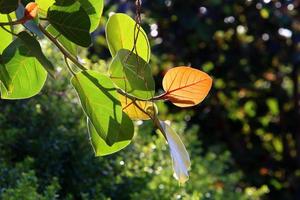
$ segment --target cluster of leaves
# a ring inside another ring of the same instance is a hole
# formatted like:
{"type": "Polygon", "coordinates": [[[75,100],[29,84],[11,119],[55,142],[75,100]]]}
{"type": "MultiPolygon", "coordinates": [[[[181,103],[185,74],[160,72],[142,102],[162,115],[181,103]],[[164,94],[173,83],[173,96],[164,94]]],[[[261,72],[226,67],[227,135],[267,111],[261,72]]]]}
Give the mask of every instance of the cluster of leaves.
{"type": "MultiPolygon", "coordinates": [[[[150,122],[144,122],[136,131],[133,144],[119,153],[104,157],[95,158],[92,152],[91,147],[87,139],[86,122],[75,93],[72,87],[68,86],[69,81],[65,76],[67,72],[63,70],[59,76],[59,81],[48,82],[40,95],[30,99],[21,101],[0,101],[0,199],[6,200],[33,199],[43,199],[47,200],[62,199],[66,200],[79,199],[88,200],[111,199],[193,199],[217,199],[242,200],[247,199],[258,200],[262,193],[260,189],[245,186],[242,181],[244,175],[235,168],[230,153],[223,147],[210,148],[210,153],[203,152],[201,143],[197,140],[198,126],[187,129],[186,122],[174,123],[173,127],[187,145],[188,150],[194,158],[191,172],[191,179],[181,188],[172,178],[172,169],[168,151],[164,138],[154,132],[150,122]]],[[[54,48],[45,49],[50,54],[55,53],[54,48]]],[[[54,61],[58,66],[64,63],[60,61],[54,61]]],[[[162,110],[166,105],[157,105],[162,110]]]]}
{"type": "Polygon", "coordinates": [[[165,76],[163,82],[164,93],[155,97],[155,84],[149,63],[151,52],[148,38],[138,22],[126,15],[121,13],[112,15],[106,24],[106,33],[107,43],[113,59],[110,65],[108,73],[101,73],[97,71],[88,69],[80,63],[77,53],[77,47],[89,47],[91,43],[91,34],[97,27],[101,17],[104,2],[97,0],[82,1],[78,0],[51,0],[46,2],[42,1],[30,2],[25,6],[17,1],[1,1],[1,11],[9,20],[0,23],[4,35],[8,33],[16,37],[7,40],[9,44],[3,51],[1,55],[0,79],[1,83],[1,99],[22,99],[31,97],[39,93],[44,85],[48,74],[55,78],[55,67],[44,55],[37,36],[45,36],[56,45],[64,57],[67,67],[72,75],[71,82],[79,97],[83,109],[86,115],[91,141],[97,156],[107,155],[118,151],[129,145],[134,135],[134,129],[133,120],[146,120],[151,119],[162,133],[169,144],[176,179],[183,184],[188,178],[188,170],[190,166],[190,158],[179,136],[171,129],[170,124],[158,119],[155,101],[162,100],[169,100],[175,105],[181,107],[189,107],[199,104],[207,96],[212,84],[212,79],[204,72],[188,67],[183,66],[174,68],[168,71],[165,76]],[[22,24],[27,29],[17,33],[13,26],[22,24]],[[16,19],[12,16],[14,11],[16,15],[16,19]],[[69,65],[70,60],[75,66],[69,65]],[[43,28],[46,23],[47,28],[43,28]]]}

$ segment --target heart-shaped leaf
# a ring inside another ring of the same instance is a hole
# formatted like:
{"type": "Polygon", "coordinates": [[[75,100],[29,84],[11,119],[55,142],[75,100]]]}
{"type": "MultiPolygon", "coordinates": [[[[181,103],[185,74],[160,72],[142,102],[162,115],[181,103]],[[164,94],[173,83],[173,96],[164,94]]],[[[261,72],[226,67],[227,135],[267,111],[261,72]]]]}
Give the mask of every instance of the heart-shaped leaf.
{"type": "Polygon", "coordinates": [[[121,126],[120,128],[120,132],[118,132],[118,137],[117,142],[116,142],[111,146],[107,145],[107,144],[103,138],[101,138],[100,134],[98,134],[95,128],[92,123],[88,119],[88,129],[91,143],[95,152],[96,156],[103,156],[107,155],[112,154],[121,150],[130,144],[133,136],[134,134],[134,127],[132,122],[128,116],[124,113],[123,113],[121,126]]]}
{"type": "Polygon", "coordinates": [[[113,81],[118,87],[127,92],[138,98],[147,100],[154,96],[155,89],[155,85],[150,66],[147,62],[140,57],[133,53],[128,50],[122,49],[117,54],[113,60],[111,64],[109,69],[111,77],[113,81]]]}
{"type": "Polygon", "coordinates": [[[54,27],[57,30],[62,34],[68,39],[73,42],[79,45],[84,47],[88,47],[91,43],[91,37],[89,32],[91,25],[91,23],[88,15],[83,8],[79,2],[75,1],[76,2],[69,1],[63,2],[65,1],[59,1],[49,8],[48,12],[47,17],[50,22],[54,27]]]}
{"type": "Polygon", "coordinates": [[[171,101],[175,105],[181,107],[188,107],[196,105],[203,101],[206,96],[211,88],[212,84],[212,80],[209,75],[199,70],[189,67],[182,66],[180,67],[176,67],[169,70],[166,74],[163,79],[163,87],[166,92],[161,97],[161,99],[165,99],[171,101]]]}
{"type": "Polygon", "coordinates": [[[121,129],[122,117],[123,114],[121,104],[118,98],[118,94],[116,90],[112,81],[106,76],[95,71],[87,70],[79,73],[74,76],[71,81],[79,96],[83,110],[95,128],[97,132],[106,143],[110,146],[119,141],[119,133],[121,133],[121,129]]]}
{"type": "MultiPolygon", "coordinates": [[[[123,49],[132,50],[134,46],[134,42],[135,32],[137,35],[138,31],[136,27],[136,22],[132,18],[125,14],[118,13],[111,16],[108,21],[106,27],[106,37],[109,49],[113,58],[119,50],[123,49]]],[[[146,34],[142,28],[140,29],[136,43],[136,50],[137,54],[147,62],[149,62],[151,52],[149,42],[146,34]]]]}

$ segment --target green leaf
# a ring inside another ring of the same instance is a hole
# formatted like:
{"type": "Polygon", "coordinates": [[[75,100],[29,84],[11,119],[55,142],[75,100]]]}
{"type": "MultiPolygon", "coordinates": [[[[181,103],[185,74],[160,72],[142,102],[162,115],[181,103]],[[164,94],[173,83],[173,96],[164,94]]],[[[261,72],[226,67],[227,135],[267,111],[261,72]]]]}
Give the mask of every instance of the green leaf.
{"type": "MultiPolygon", "coordinates": [[[[117,53],[119,50],[123,49],[132,50],[134,46],[135,26],[136,22],[126,14],[119,13],[111,16],[108,21],[106,27],[106,35],[108,46],[112,56],[114,57],[117,53]]],[[[142,28],[140,28],[140,29],[136,45],[137,54],[146,61],[149,62],[151,52],[149,42],[146,34],[142,28]]],[[[136,33],[138,32],[138,28],[136,28],[136,33]]]]}
{"type": "Polygon", "coordinates": [[[122,48],[117,54],[113,60],[110,66],[110,75],[113,81],[118,87],[127,92],[139,98],[147,100],[154,96],[155,89],[155,85],[154,81],[149,64],[144,60],[140,57],[129,51],[122,48]]]}
{"type": "Polygon", "coordinates": [[[118,99],[118,94],[116,90],[112,81],[106,76],[95,71],[87,70],[79,73],[74,76],[71,81],[79,96],[83,109],[98,133],[105,142],[110,146],[119,140],[118,136],[121,131],[120,129],[122,120],[122,109],[121,104],[118,99]]]}
{"type": "MultiPolygon", "coordinates": [[[[9,33],[4,30],[0,27],[0,36],[1,40],[0,45],[0,55],[6,47],[12,42],[13,38],[13,36],[9,33]]],[[[4,15],[0,14],[0,22],[8,22],[9,20],[7,16],[8,15],[4,15]]],[[[8,26],[5,27],[8,29],[10,29],[10,27],[8,26]]]]}
{"type": "Polygon", "coordinates": [[[46,29],[53,37],[57,38],[57,39],[65,48],[66,49],[74,56],[77,57],[78,46],[74,43],[72,42],[62,35],[59,36],[60,33],[50,24],[46,29]]]}
{"type": "Polygon", "coordinates": [[[9,74],[2,60],[2,56],[0,53],[0,85],[2,81],[2,83],[7,91],[10,92],[12,91],[12,79],[11,79],[9,74]]]}
{"type": "MultiPolygon", "coordinates": [[[[104,4],[104,0],[76,0],[80,2],[83,8],[88,15],[91,23],[90,32],[92,32],[97,29],[98,26],[102,15],[104,4]]],[[[55,0],[37,0],[34,2],[38,3],[39,7],[42,11],[40,14],[41,16],[46,17],[44,13],[45,13],[48,11],[49,7],[53,5],[55,2],[55,0]]],[[[76,1],[72,1],[73,3],[76,1]]]]}
{"type": "Polygon", "coordinates": [[[91,23],[88,15],[83,8],[79,2],[67,3],[61,2],[57,2],[49,8],[47,18],[57,31],[58,31],[71,41],[79,45],[84,47],[88,47],[91,43],[91,37],[89,32],[91,25],[91,23]]]}
{"type": "Polygon", "coordinates": [[[92,145],[95,152],[96,156],[103,156],[115,153],[116,152],[121,150],[130,144],[133,136],[134,134],[134,128],[133,123],[128,116],[124,113],[123,114],[120,132],[118,132],[118,142],[115,143],[111,146],[107,145],[106,143],[100,136],[90,121],[89,119],[88,122],[88,129],[91,142],[92,145]]]}
{"type": "Polygon", "coordinates": [[[91,32],[95,31],[99,25],[103,10],[104,4],[104,0],[79,0],[83,8],[89,16],[91,24],[90,31],[91,32]]]}
{"type": "Polygon", "coordinates": [[[51,75],[54,77],[55,75],[55,70],[53,65],[45,56],[42,51],[41,47],[39,43],[34,37],[30,35],[25,31],[18,33],[18,39],[19,37],[22,41],[25,46],[26,44],[26,48],[30,51],[31,55],[35,56],[37,59],[49,73],[51,75]]]}
{"type": "Polygon", "coordinates": [[[0,13],[7,14],[12,12],[16,10],[18,6],[18,0],[0,0],[0,13]]]}
{"type": "Polygon", "coordinates": [[[5,71],[6,75],[10,77],[12,81],[12,90],[10,93],[1,83],[1,97],[4,99],[23,99],[32,97],[40,92],[45,82],[47,77],[47,73],[44,69],[40,62],[36,59],[32,53],[31,49],[29,49],[27,45],[25,45],[21,39],[17,38],[4,50],[2,57],[2,62],[1,71],[5,71]]]}

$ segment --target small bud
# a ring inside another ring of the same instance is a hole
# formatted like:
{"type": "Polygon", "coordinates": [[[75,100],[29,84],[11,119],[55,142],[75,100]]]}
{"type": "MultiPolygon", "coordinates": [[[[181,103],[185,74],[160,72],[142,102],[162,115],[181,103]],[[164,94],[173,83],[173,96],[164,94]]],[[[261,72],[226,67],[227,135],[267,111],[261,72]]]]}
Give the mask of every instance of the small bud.
{"type": "Polygon", "coordinates": [[[25,8],[24,19],[29,20],[34,19],[38,14],[38,4],[34,2],[31,2],[27,4],[25,8]]]}

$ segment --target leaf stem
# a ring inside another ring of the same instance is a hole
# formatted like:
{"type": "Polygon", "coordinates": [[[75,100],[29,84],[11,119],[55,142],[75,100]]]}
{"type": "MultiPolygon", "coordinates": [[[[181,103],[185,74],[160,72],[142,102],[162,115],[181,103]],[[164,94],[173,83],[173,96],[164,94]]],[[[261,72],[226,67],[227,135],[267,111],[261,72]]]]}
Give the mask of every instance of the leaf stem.
{"type": "Polygon", "coordinates": [[[0,26],[5,26],[18,25],[23,23],[25,21],[23,19],[19,19],[19,20],[7,22],[0,22],[0,26]]]}
{"type": "Polygon", "coordinates": [[[75,73],[72,69],[68,62],[68,59],[65,55],[64,59],[67,66],[70,72],[74,77],[75,75],[75,73]]]}
{"type": "Polygon", "coordinates": [[[76,57],[75,57],[59,43],[55,37],[54,37],[46,30],[45,29],[40,23],[39,26],[40,29],[49,40],[53,42],[58,49],[62,52],[64,56],[70,60],[79,68],[84,71],[88,69],[86,68],[78,61],[76,57]]]}
{"type": "Polygon", "coordinates": [[[117,89],[117,92],[122,95],[132,100],[133,101],[137,101],[135,100],[142,101],[150,101],[153,99],[148,99],[144,100],[146,99],[141,99],[137,97],[131,95],[127,93],[121,89],[117,89]]]}

